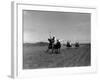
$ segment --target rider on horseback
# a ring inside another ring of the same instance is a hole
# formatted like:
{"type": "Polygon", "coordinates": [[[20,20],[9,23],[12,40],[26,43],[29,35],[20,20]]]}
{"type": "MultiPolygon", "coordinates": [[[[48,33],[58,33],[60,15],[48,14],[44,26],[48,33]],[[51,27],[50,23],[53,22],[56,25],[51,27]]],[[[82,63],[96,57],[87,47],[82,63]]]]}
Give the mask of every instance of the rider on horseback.
{"type": "Polygon", "coordinates": [[[58,52],[56,53],[60,52],[61,44],[59,40],[56,40],[55,36],[54,35],[51,39],[51,35],[50,33],[50,38],[48,38],[49,43],[47,53],[51,48],[53,54],[53,50],[54,51],[58,52]]]}
{"type": "Polygon", "coordinates": [[[51,36],[49,39],[48,37],[49,44],[48,48],[51,49],[53,46],[55,42],[55,38],[54,35],[52,39],[51,36]]]}
{"type": "Polygon", "coordinates": [[[50,38],[48,38],[49,43],[47,53],[49,50],[50,49],[51,49],[53,53],[53,49],[55,41],[55,36],[51,37],[51,33],[50,31],[50,35],[49,33],[50,38]]]}

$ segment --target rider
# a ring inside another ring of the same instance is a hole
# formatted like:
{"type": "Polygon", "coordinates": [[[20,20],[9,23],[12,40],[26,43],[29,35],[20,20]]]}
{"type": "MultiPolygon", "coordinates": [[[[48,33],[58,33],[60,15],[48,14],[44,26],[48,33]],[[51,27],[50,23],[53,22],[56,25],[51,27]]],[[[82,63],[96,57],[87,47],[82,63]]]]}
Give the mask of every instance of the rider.
{"type": "Polygon", "coordinates": [[[50,32],[48,40],[49,41],[49,45],[48,48],[50,49],[54,46],[55,40],[55,36],[51,37],[51,32],[50,32]]]}
{"type": "Polygon", "coordinates": [[[54,35],[52,39],[53,43],[54,45],[56,43],[56,39],[54,35]]]}
{"type": "Polygon", "coordinates": [[[52,42],[54,45],[56,41],[55,35],[54,34],[52,38],[51,35],[51,31],[49,35],[50,38],[49,38],[52,42]]]}
{"type": "Polygon", "coordinates": [[[56,45],[58,45],[57,48],[60,48],[61,46],[61,44],[58,38],[57,41],[56,45]]]}

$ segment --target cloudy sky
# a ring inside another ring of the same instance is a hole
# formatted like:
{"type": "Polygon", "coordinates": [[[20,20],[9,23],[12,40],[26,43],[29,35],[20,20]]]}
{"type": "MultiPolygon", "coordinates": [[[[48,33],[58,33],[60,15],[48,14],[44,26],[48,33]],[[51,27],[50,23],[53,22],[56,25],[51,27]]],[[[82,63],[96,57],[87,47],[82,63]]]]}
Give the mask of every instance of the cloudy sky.
{"type": "Polygon", "coordinates": [[[72,42],[77,41],[84,43],[90,42],[91,34],[90,35],[91,27],[91,15],[88,13],[83,13],[67,12],[62,12],[46,11],[40,11],[28,10],[24,10],[23,13],[23,24],[24,43],[33,43],[41,41],[46,41],[46,43],[49,36],[50,31],[53,34],[51,35],[55,35],[57,39],[67,40],[71,40],[72,42]]]}

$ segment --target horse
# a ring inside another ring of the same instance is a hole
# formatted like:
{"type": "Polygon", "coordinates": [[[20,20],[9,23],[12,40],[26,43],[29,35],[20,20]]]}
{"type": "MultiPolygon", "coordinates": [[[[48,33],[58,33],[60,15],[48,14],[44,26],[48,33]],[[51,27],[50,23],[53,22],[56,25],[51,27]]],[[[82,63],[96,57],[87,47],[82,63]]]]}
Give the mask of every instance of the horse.
{"type": "Polygon", "coordinates": [[[48,38],[49,43],[48,47],[47,52],[51,49],[53,54],[53,45],[55,41],[55,37],[51,38],[48,38]]]}
{"type": "Polygon", "coordinates": [[[80,46],[78,41],[77,43],[76,41],[75,46],[77,48],[80,46]]]}
{"type": "Polygon", "coordinates": [[[58,39],[55,45],[54,43],[53,49],[54,49],[56,53],[60,53],[61,44],[59,40],[58,39]]]}
{"type": "Polygon", "coordinates": [[[71,44],[68,40],[66,46],[67,47],[69,48],[73,46],[71,44]]]}

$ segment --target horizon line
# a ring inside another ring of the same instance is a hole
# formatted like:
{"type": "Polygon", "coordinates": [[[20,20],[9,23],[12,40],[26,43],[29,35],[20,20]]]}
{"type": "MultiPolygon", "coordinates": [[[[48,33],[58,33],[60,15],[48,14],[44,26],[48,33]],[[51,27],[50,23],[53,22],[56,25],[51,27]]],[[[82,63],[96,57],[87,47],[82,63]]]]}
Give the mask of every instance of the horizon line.
{"type": "MultiPolygon", "coordinates": [[[[45,41],[45,42],[44,41],[40,41],[40,42],[23,42],[23,44],[29,43],[29,44],[35,44],[36,43],[44,42],[44,43],[50,43],[45,41]]],[[[80,44],[83,44],[84,43],[84,44],[90,44],[91,42],[80,42],[78,41],[80,44]]],[[[63,42],[62,44],[66,44],[67,42],[63,42]]],[[[76,42],[71,42],[72,44],[76,42]]],[[[77,42],[77,41],[76,41],[77,42]]]]}

